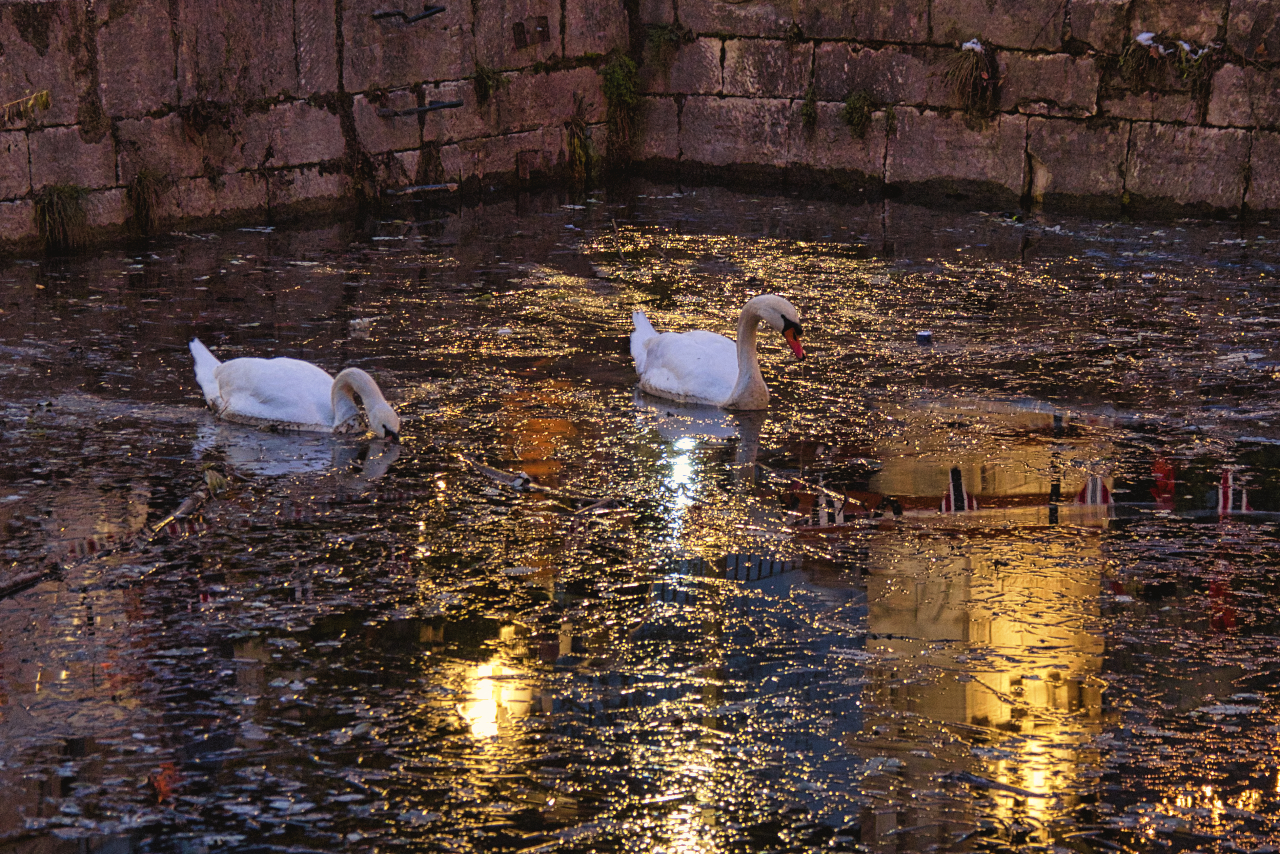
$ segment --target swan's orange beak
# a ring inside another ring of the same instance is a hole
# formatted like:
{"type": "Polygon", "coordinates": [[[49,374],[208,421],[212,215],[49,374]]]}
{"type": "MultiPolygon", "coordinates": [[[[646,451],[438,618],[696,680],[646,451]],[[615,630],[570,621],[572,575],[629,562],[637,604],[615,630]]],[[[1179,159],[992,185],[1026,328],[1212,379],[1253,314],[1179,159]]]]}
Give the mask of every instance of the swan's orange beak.
{"type": "Polygon", "coordinates": [[[803,360],[806,355],[798,338],[795,329],[789,327],[782,332],[784,336],[797,358],[803,360]]]}

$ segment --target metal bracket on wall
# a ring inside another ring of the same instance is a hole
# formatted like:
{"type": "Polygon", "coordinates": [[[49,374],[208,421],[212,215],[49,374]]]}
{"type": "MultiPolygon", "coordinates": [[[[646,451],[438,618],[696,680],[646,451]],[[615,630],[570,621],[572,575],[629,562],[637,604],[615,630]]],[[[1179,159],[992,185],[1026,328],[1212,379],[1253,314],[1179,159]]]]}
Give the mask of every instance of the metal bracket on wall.
{"type": "Polygon", "coordinates": [[[440,13],[446,11],[446,7],[440,6],[424,6],[423,12],[417,14],[411,15],[401,10],[393,10],[381,11],[372,13],[373,20],[379,20],[398,17],[402,19],[404,23],[411,24],[440,13]]]}
{"type": "Polygon", "coordinates": [[[427,106],[395,110],[397,109],[382,108],[377,110],[377,114],[382,117],[395,117],[421,114],[443,109],[456,108],[464,106],[464,102],[460,100],[444,102],[431,101],[427,106]]]}

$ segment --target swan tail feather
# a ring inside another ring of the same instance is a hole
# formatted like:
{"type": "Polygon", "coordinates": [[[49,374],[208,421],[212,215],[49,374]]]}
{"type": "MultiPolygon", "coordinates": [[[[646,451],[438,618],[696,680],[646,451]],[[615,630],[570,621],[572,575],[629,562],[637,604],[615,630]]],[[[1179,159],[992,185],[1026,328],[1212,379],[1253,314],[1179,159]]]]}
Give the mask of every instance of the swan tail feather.
{"type": "Polygon", "coordinates": [[[637,373],[643,373],[645,366],[646,355],[649,342],[659,335],[642,311],[634,311],[632,320],[635,328],[630,337],[631,349],[631,354],[635,363],[637,373]]]}
{"type": "Polygon", "coordinates": [[[217,407],[220,400],[220,392],[218,382],[215,375],[215,370],[221,363],[207,347],[197,338],[193,338],[189,345],[190,349],[195,361],[195,371],[196,379],[208,404],[217,407]]]}

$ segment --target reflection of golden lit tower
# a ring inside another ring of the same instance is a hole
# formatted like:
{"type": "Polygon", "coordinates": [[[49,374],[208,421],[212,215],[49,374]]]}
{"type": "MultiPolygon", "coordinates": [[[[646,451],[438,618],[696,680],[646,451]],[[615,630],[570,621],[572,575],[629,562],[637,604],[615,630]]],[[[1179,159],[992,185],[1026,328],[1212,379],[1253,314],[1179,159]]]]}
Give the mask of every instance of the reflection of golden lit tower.
{"type": "Polygon", "coordinates": [[[551,380],[529,389],[523,388],[503,396],[502,426],[511,438],[512,450],[519,467],[540,483],[550,486],[558,486],[557,476],[562,466],[557,457],[574,440],[579,438],[578,426],[565,414],[571,410],[573,385],[569,382],[551,380]]]}

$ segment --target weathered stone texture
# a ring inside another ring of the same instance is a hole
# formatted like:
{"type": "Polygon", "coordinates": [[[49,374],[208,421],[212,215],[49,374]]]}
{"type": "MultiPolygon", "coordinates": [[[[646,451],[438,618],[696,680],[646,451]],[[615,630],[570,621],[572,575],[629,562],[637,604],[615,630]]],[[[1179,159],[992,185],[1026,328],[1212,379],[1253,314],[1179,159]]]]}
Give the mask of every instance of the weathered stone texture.
{"type": "Polygon", "coordinates": [[[895,108],[897,131],[890,137],[886,161],[886,179],[889,183],[904,184],[943,180],[986,182],[1000,186],[1018,196],[1023,192],[1024,176],[1026,117],[1002,115],[982,125],[967,123],[965,117],[957,113],[945,114],[929,111],[922,113],[910,108],[895,108]]]}
{"type": "Polygon", "coordinates": [[[418,106],[418,94],[409,90],[398,90],[381,95],[375,103],[363,95],[354,96],[352,108],[358,142],[364,151],[375,154],[398,150],[415,149],[420,146],[422,137],[417,116],[383,116],[378,114],[379,109],[396,110],[414,109],[418,106]]]}
{"type": "Polygon", "coordinates": [[[1232,0],[1229,13],[1226,41],[1228,46],[1247,60],[1258,61],[1280,61],[1280,0],[1232,0]]]}
{"type": "Polygon", "coordinates": [[[721,55],[723,42],[717,38],[697,38],[693,42],[680,45],[676,50],[669,64],[650,62],[641,68],[641,88],[646,94],[716,94],[722,91],[722,76],[721,55]]]}
{"type": "Polygon", "coordinates": [[[769,98],[802,98],[808,85],[813,56],[813,45],[809,43],[791,46],[782,41],[753,39],[749,40],[730,40],[725,43],[724,76],[723,90],[725,94],[769,98]]]}
{"type": "Polygon", "coordinates": [[[1267,132],[1254,132],[1253,137],[1251,159],[1251,181],[1246,202],[1252,210],[1280,210],[1280,134],[1267,132]]]}
{"type": "MultiPolygon", "coordinates": [[[[681,22],[698,33],[774,37],[782,36],[795,23],[804,37],[822,39],[851,39],[876,42],[885,41],[924,42],[928,35],[928,0],[845,0],[841,2],[826,0],[755,0],[745,3],[725,3],[718,0],[680,0],[679,15],[681,22]]],[[[657,15],[661,10],[655,9],[650,14],[657,15]]]]}
{"type": "Polygon", "coordinates": [[[639,0],[639,19],[642,24],[649,25],[665,25],[672,24],[675,19],[673,0],[639,0]]]}
{"type": "Polygon", "coordinates": [[[34,189],[57,184],[69,184],[91,189],[103,188],[116,185],[116,160],[114,144],[109,136],[100,143],[87,143],[83,141],[78,129],[74,127],[46,128],[29,135],[32,184],[34,189]]]}
{"type": "Polygon", "coordinates": [[[119,187],[86,194],[82,204],[86,217],[86,224],[91,228],[108,228],[122,226],[131,213],[127,202],[125,189],[119,187]]]}
{"type": "MultiPolygon", "coordinates": [[[[343,55],[345,87],[347,91],[364,92],[381,88],[394,89],[429,81],[458,80],[473,74],[477,62],[494,68],[503,67],[499,58],[474,56],[470,3],[447,3],[445,12],[409,25],[394,19],[372,20],[372,13],[388,8],[383,0],[350,0],[344,4],[343,27],[345,42],[343,55]]],[[[497,22],[492,16],[496,10],[485,9],[490,16],[486,29],[496,31],[497,22]]],[[[506,38],[512,38],[508,27],[506,38]]]]}
{"type": "Polygon", "coordinates": [[[473,177],[482,180],[507,176],[521,177],[522,172],[529,176],[538,173],[549,173],[565,160],[565,129],[551,127],[527,133],[468,140],[441,148],[441,158],[448,181],[464,181],[473,177]]]}
{"type": "Polygon", "coordinates": [[[1060,0],[934,0],[932,11],[932,27],[934,42],[958,44],[977,38],[996,47],[1027,50],[1045,49],[1055,50],[1061,47],[1065,4],[1060,0]]]}
{"type": "Polygon", "coordinates": [[[31,182],[28,147],[26,134],[21,132],[0,133],[0,199],[12,199],[27,195],[31,189],[31,182]]]}
{"type": "Polygon", "coordinates": [[[561,126],[574,115],[576,95],[581,95],[585,107],[589,101],[594,110],[587,114],[589,120],[601,118],[604,99],[600,89],[600,78],[593,68],[580,68],[544,74],[523,74],[512,77],[508,85],[495,94],[497,120],[490,130],[499,133],[507,133],[531,131],[543,126],[561,126]]]}
{"type": "Polygon", "coordinates": [[[1238,130],[1175,126],[1140,123],[1133,126],[1127,171],[1126,188],[1131,194],[1146,199],[1193,205],[1204,204],[1214,208],[1228,209],[1239,206],[1243,199],[1249,138],[1246,132],[1238,130]]]}
{"type": "Polygon", "coordinates": [[[1169,39],[1180,39],[1200,47],[1217,38],[1225,17],[1229,0],[1134,0],[1131,12],[1132,34],[1147,32],[1166,34],[1169,39]]]}
{"type": "MultiPolygon", "coordinates": [[[[555,0],[476,0],[475,63],[498,69],[526,67],[561,53],[561,4],[555,0]]],[[[445,53],[453,52],[454,46],[440,41],[435,47],[438,52],[445,53]]]]}
{"type": "Polygon", "coordinates": [[[1189,92],[1137,92],[1119,91],[1103,97],[1099,105],[1099,112],[1113,118],[1147,122],[1196,123],[1199,107],[1189,92]]]}
{"type": "Polygon", "coordinates": [[[863,138],[856,137],[842,118],[843,104],[821,102],[817,105],[818,115],[816,124],[811,134],[803,131],[798,112],[791,117],[792,126],[800,129],[791,134],[792,146],[790,157],[792,162],[819,169],[851,171],[878,181],[883,178],[884,160],[886,141],[886,114],[882,111],[875,112],[863,138]]]}
{"type": "Polygon", "coordinates": [[[345,174],[321,171],[317,166],[294,170],[282,170],[271,174],[267,180],[268,205],[274,209],[290,207],[314,207],[319,202],[330,202],[349,196],[351,191],[351,179],[345,174]]]}
{"type": "Polygon", "coordinates": [[[293,0],[293,24],[296,35],[298,76],[298,94],[304,96],[313,94],[336,92],[338,87],[337,22],[335,0],[293,0]]]}
{"type": "Polygon", "coordinates": [[[657,158],[673,161],[678,160],[680,156],[679,121],[677,105],[673,99],[662,97],[647,97],[642,100],[639,125],[641,130],[635,153],[637,159],[643,161],[657,158]]]}
{"type": "Polygon", "coordinates": [[[683,159],[712,166],[725,166],[739,163],[758,165],[785,166],[789,161],[789,134],[793,122],[798,124],[795,105],[788,101],[780,100],[698,97],[687,97],[682,111],[680,142],[683,159]]]}
{"type": "Polygon", "coordinates": [[[179,93],[184,102],[200,99],[239,103],[254,99],[297,93],[298,84],[292,4],[260,3],[253,0],[176,0],[179,41],[177,69],[179,93]]]}
{"type": "Polygon", "coordinates": [[[34,213],[34,202],[29,199],[9,202],[0,202],[0,234],[5,242],[11,242],[15,243],[33,240],[38,236],[34,213]]]}
{"type": "Polygon", "coordinates": [[[426,99],[431,102],[451,102],[461,100],[465,106],[435,111],[427,114],[424,123],[423,140],[445,142],[491,135],[500,124],[499,111],[500,100],[508,96],[508,90],[504,87],[493,93],[485,104],[481,105],[476,94],[474,81],[456,81],[425,87],[426,99]]]}
{"type": "Polygon", "coordinates": [[[116,133],[119,145],[119,169],[121,182],[127,184],[143,169],[171,178],[194,177],[203,172],[203,151],[188,134],[181,117],[176,113],[160,118],[147,118],[119,121],[116,125],[116,133]]]}
{"type": "Polygon", "coordinates": [[[1207,115],[1208,124],[1218,126],[1253,127],[1275,127],[1280,125],[1280,70],[1226,65],[1214,75],[1207,115]]]}
{"type": "MultiPolygon", "coordinates": [[[[51,92],[52,104],[49,110],[38,113],[31,122],[32,126],[73,123],[76,119],[80,96],[89,80],[77,78],[75,70],[87,66],[87,57],[72,51],[73,46],[83,50],[79,31],[84,25],[82,8],[74,4],[44,3],[40,4],[0,4],[0,44],[5,49],[0,64],[0,103],[6,103],[45,90],[51,92]],[[21,24],[16,19],[20,11],[26,12],[21,24]]],[[[14,121],[9,128],[21,127],[27,123],[14,121]]]]}
{"type": "Polygon", "coordinates": [[[571,58],[589,54],[604,55],[615,49],[626,49],[629,35],[625,8],[620,0],[600,0],[592,3],[575,2],[566,4],[565,15],[564,56],[571,58]]]}
{"type": "Polygon", "coordinates": [[[1028,128],[1027,152],[1031,163],[1031,191],[1039,200],[1051,195],[1068,196],[1112,195],[1118,201],[1124,187],[1125,168],[1129,131],[1129,123],[1087,123],[1058,119],[1030,118],[1028,128]]]}
{"type": "Polygon", "coordinates": [[[339,116],[301,101],[272,106],[267,112],[248,115],[244,123],[245,142],[243,146],[245,161],[252,168],[279,168],[321,163],[340,158],[344,152],[344,144],[339,116]]]}
{"type": "Polygon", "coordinates": [[[160,105],[177,104],[177,81],[175,75],[176,50],[172,34],[168,0],[141,0],[132,4],[108,6],[110,13],[97,34],[98,66],[104,110],[112,117],[137,117],[154,110],[160,105]]]}
{"type": "Polygon", "coordinates": [[[950,96],[940,71],[941,54],[937,49],[919,48],[906,50],[895,47],[855,50],[845,43],[825,43],[818,46],[815,61],[815,87],[819,100],[842,101],[851,93],[865,90],[877,104],[935,105],[940,106],[949,102],[950,96]]]}
{"type": "Polygon", "coordinates": [[[1101,74],[1097,64],[1092,57],[1075,58],[1065,54],[1042,55],[1001,52],[999,56],[1000,72],[999,106],[1000,110],[1055,115],[1088,116],[1097,112],[1097,96],[1101,74]]]}
{"type": "Polygon", "coordinates": [[[178,181],[172,191],[161,195],[159,216],[163,220],[202,219],[224,215],[235,212],[265,209],[267,205],[267,181],[257,173],[241,172],[223,175],[216,182],[202,177],[178,181]]]}
{"type": "Polygon", "coordinates": [[[720,0],[681,0],[679,11],[680,22],[697,34],[745,35],[776,38],[783,36],[792,20],[790,7],[782,0],[777,5],[769,0],[751,0],[745,3],[725,3],[720,0]]]}
{"type": "Polygon", "coordinates": [[[1070,36],[1100,52],[1118,55],[1127,36],[1127,13],[1131,0],[1071,0],[1070,36]]]}

